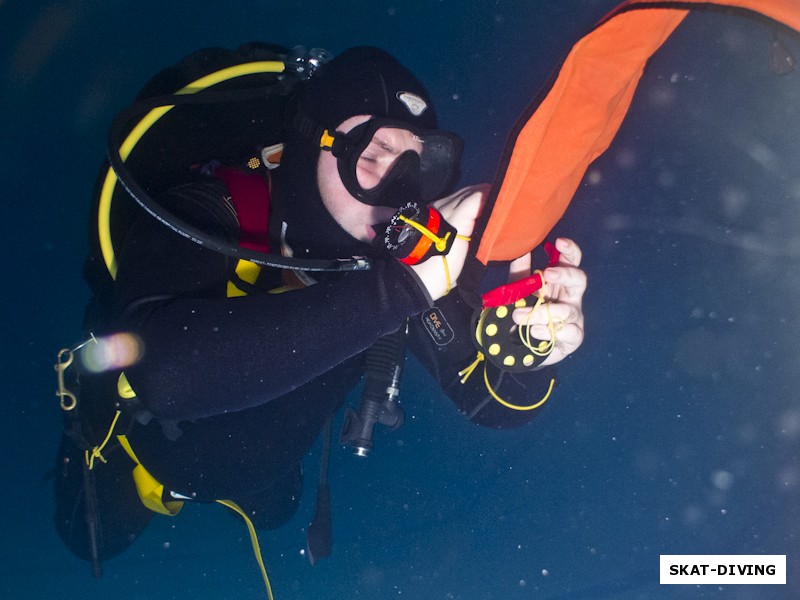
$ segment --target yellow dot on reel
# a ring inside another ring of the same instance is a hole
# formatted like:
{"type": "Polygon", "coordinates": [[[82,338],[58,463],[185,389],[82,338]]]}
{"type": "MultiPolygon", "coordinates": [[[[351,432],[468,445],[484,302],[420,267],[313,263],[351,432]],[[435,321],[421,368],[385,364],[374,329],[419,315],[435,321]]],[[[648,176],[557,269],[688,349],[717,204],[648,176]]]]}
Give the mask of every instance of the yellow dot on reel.
{"type": "Polygon", "coordinates": [[[493,336],[497,334],[498,330],[498,328],[496,324],[493,323],[488,325],[485,329],[485,332],[487,336],[493,336]]]}
{"type": "Polygon", "coordinates": [[[506,366],[510,367],[514,366],[515,362],[516,362],[514,356],[510,355],[507,355],[503,360],[503,364],[506,366]]]}
{"type": "Polygon", "coordinates": [[[496,316],[501,319],[505,318],[508,314],[508,308],[505,306],[501,306],[496,309],[496,316]]]}
{"type": "Polygon", "coordinates": [[[526,307],[527,303],[525,298],[524,298],[517,300],[514,304],[515,308],[519,308],[526,307]]]}
{"type": "Polygon", "coordinates": [[[491,344],[488,349],[489,354],[493,356],[497,356],[500,352],[500,345],[495,343],[496,344],[491,344]]]}
{"type": "Polygon", "coordinates": [[[529,354],[524,357],[522,362],[524,366],[528,367],[532,366],[535,360],[534,356],[530,354],[529,354]]]}

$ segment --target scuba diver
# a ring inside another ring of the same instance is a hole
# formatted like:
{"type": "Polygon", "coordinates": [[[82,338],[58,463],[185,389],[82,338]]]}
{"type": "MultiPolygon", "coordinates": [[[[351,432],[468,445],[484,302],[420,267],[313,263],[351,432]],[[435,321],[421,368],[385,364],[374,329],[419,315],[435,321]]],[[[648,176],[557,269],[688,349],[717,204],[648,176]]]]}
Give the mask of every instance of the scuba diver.
{"type": "MultiPolygon", "coordinates": [[[[465,368],[476,362],[476,312],[456,291],[487,186],[471,186],[455,192],[462,141],[439,128],[432,100],[420,82],[392,56],[376,48],[358,47],[320,65],[311,76],[289,87],[283,107],[279,166],[242,167],[237,160],[252,149],[238,139],[218,142],[223,154],[186,166],[187,176],[155,190],[156,202],[180,223],[233,247],[276,257],[292,268],[274,268],[208,247],[131,202],[111,208],[114,260],[104,260],[95,234],[85,272],[93,293],[84,324],[89,340],[80,353],[103,347],[104,365],[91,369],[84,358],[78,377],[69,378],[59,369],[60,390],[75,390],[77,409],[69,412],[58,457],[56,527],[71,552],[95,565],[124,551],[146,527],[155,512],[174,515],[185,502],[234,502],[257,528],[277,528],[295,515],[303,489],[302,460],[366,372],[386,370],[384,357],[371,351],[384,345],[390,376],[376,379],[381,393],[397,388],[404,347],[414,354],[461,413],[480,426],[511,429],[529,422],[536,413],[527,406],[551,393],[555,364],[576,350],[583,340],[582,298],[586,287],[579,247],[569,239],[557,239],[537,307],[511,306],[505,321],[481,329],[500,340],[523,328],[549,350],[516,365],[483,360],[475,374],[464,376],[465,368]],[[315,260],[350,265],[338,270],[317,270],[315,260]]],[[[401,422],[390,414],[397,404],[383,403],[370,416],[352,413],[342,438],[368,453],[372,425],[401,422]]],[[[530,254],[503,270],[503,280],[516,280],[531,274],[530,254]]],[[[237,51],[248,60],[267,60],[275,49],[254,43],[237,51]]],[[[187,148],[207,134],[200,123],[185,131],[187,148]]],[[[143,99],[164,94],[163,77],[141,93],[143,99]]],[[[174,152],[149,157],[153,171],[162,161],[182,159],[174,152]]],[[[194,77],[209,65],[193,61],[194,77]]],[[[236,112],[235,101],[214,110],[236,112]]],[[[260,136],[257,123],[247,135],[260,136]]]]}

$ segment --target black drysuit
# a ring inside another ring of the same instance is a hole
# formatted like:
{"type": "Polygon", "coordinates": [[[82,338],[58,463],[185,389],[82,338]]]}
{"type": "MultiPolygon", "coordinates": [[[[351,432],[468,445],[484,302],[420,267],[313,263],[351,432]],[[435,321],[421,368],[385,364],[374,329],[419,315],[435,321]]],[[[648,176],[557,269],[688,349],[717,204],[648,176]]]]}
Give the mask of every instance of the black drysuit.
{"type": "MultiPolygon", "coordinates": [[[[516,427],[530,420],[533,413],[509,410],[492,399],[478,370],[463,385],[457,373],[475,359],[471,310],[455,291],[432,305],[411,271],[390,257],[377,258],[371,271],[316,275],[317,284],[277,294],[268,292],[281,284],[281,273],[264,268],[255,284],[247,287],[235,276],[236,259],[213,252],[175,233],[141,211],[117,249],[119,268],[113,287],[113,308],[99,333],[119,331],[135,333],[143,342],[144,353],[141,362],[124,370],[137,399],[134,407],[117,395],[118,372],[89,378],[82,391],[97,408],[94,427],[99,438],[106,431],[117,402],[129,416],[123,427],[139,460],[166,488],[201,501],[230,498],[244,507],[260,525],[275,526],[289,519],[296,508],[301,480],[300,463],[327,421],[361,377],[362,353],[380,338],[409,323],[408,346],[457,407],[474,422],[497,428],[516,427]],[[250,292],[244,297],[226,298],[229,280],[250,292]]],[[[226,191],[220,182],[211,180],[168,193],[162,199],[179,217],[213,234],[237,240],[237,223],[225,201],[226,191]]],[[[544,396],[553,374],[551,368],[519,375],[501,373],[489,365],[489,378],[498,395],[513,403],[527,405],[544,396]]],[[[104,472],[110,465],[98,465],[98,494],[101,505],[104,472]]],[[[121,451],[112,451],[112,458],[125,463],[125,473],[133,465],[121,451]]],[[[62,537],[75,528],[74,518],[67,524],[61,523],[62,537]]],[[[62,485],[62,497],[77,493],[74,487],[62,485]]],[[[116,474],[108,484],[119,488],[122,476],[116,474]]]]}

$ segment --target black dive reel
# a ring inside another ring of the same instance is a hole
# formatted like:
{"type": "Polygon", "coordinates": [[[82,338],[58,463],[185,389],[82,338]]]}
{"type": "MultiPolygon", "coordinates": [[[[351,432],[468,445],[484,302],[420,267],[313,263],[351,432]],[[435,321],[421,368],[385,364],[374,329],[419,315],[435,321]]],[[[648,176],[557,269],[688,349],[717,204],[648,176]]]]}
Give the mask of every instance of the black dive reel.
{"type": "Polygon", "coordinates": [[[381,338],[366,351],[364,369],[365,381],[358,412],[350,407],[346,410],[339,442],[352,446],[357,456],[367,456],[373,447],[372,436],[376,424],[387,426],[391,431],[399,428],[404,423],[404,411],[397,401],[404,357],[407,328],[407,324],[394,333],[381,338]]]}

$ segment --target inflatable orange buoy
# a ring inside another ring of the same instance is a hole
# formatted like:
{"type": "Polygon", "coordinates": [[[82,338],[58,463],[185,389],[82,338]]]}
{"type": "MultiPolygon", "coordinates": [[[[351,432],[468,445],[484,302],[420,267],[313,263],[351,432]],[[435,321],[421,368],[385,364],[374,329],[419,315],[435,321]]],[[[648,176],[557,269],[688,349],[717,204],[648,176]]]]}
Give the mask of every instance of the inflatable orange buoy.
{"type": "Polygon", "coordinates": [[[680,24],[689,11],[724,8],[732,14],[763,16],[800,32],[800,0],[726,0],[711,2],[701,0],[665,1],[655,0],[628,0],[604,17],[593,30],[574,45],[554,79],[520,117],[511,133],[484,212],[473,236],[472,253],[476,259],[469,264],[461,283],[467,298],[473,293],[484,267],[493,262],[510,261],[531,251],[540,244],[564,213],[590,163],[608,148],[625,116],[647,62],[680,24]]]}

